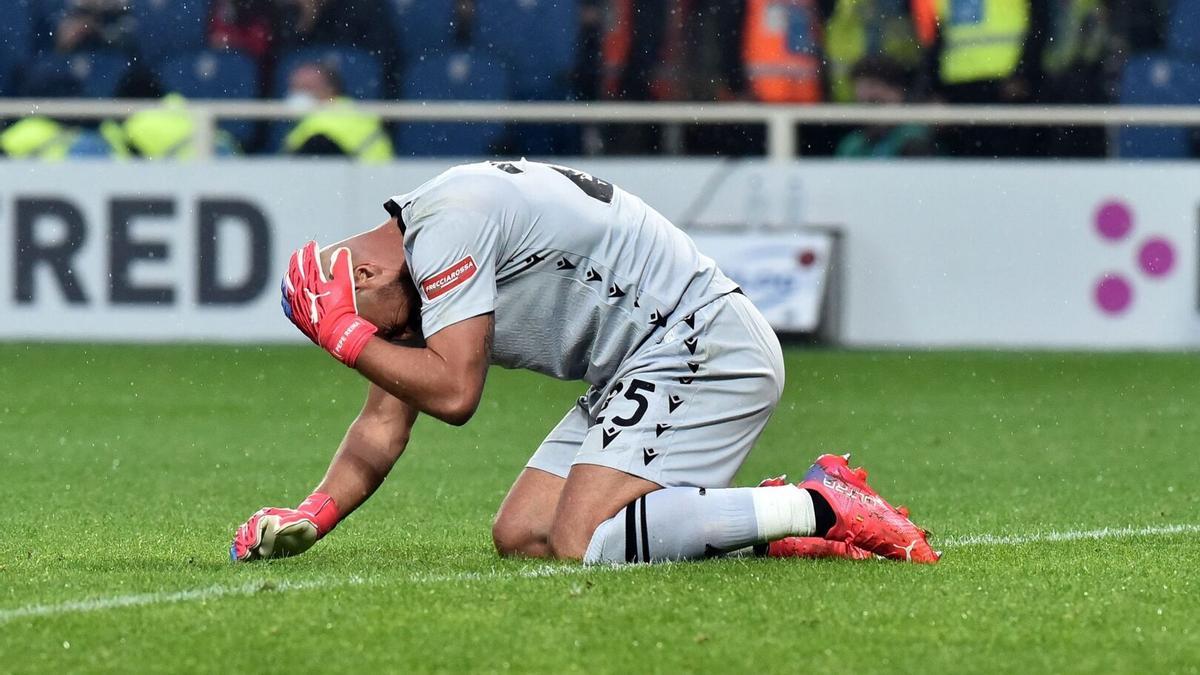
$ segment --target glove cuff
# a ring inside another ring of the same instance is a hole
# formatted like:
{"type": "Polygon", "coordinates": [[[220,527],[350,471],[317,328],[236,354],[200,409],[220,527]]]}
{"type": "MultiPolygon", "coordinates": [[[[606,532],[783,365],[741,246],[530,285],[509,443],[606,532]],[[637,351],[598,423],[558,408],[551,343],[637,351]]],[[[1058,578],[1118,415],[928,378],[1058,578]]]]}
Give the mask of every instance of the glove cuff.
{"type": "Polygon", "coordinates": [[[335,527],[340,518],[337,506],[333,499],[328,495],[320,492],[314,492],[298,506],[296,510],[311,518],[318,529],[318,538],[323,537],[335,527]]]}
{"type": "Polygon", "coordinates": [[[330,354],[349,367],[354,367],[359,356],[371,338],[378,330],[376,326],[362,317],[355,314],[347,314],[336,322],[329,334],[329,338],[323,346],[330,354]]]}

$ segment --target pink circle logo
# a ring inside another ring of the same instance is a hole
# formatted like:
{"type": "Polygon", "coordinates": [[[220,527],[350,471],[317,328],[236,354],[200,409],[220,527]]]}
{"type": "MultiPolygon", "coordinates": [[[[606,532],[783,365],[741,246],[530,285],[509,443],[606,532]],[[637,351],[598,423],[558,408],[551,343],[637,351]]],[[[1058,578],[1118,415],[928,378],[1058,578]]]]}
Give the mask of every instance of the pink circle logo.
{"type": "Polygon", "coordinates": [[[1105,239],[1114,242],[1123,239],[1133,228],[1133,217],[1130,208],[1123,201],[1111,200],[1101,204],[1096,210],[1094,218],[1096,231],[1105,239]]]}
{"type": "Polygon", "coordinates": [[[1162,277],[1168,275],[1174,264],[1175,253],[1172,246],[1166,239],[1159,237],[1148,239],[1141,247],[1138,256],[1139,266],[1145,274],[1151,277],[1162,277]]]}
{"type": "Polygon", "coordinates": [[[1095,286],[1095,300],[1101,310],[1110,315],[1115,315],[1124,312],[1132,302],[1133,296],[1132,286],[1124,277],[1117,273],[1109,273],[1102,276],[1095,286]]]}
{"type": "MultiPolygon", "coordinates": [[[[1135,215],[1129,204],[1122,199],[1110,199],[1098,205],[1093,214],[1093,224],[1097,235],[1109,243],[1117,243],[1127,238],[1135,229],[1135,215]]],[[[1093,285],[1093,299],[1099,310],[1109,316],[1117,316],[1129,309],[1134,301],[1134,284],[1128,277],[1118,272],[1111,271],[1102,275],[1093,285]]],[[[1136,261],[1137,267],[1148,279],[1155,280],[1168,276],[1174,268],[1176,256],[1173,244],[1166,237],[1152,236],[1141,242],[1137,249],[1136,261]]]]}

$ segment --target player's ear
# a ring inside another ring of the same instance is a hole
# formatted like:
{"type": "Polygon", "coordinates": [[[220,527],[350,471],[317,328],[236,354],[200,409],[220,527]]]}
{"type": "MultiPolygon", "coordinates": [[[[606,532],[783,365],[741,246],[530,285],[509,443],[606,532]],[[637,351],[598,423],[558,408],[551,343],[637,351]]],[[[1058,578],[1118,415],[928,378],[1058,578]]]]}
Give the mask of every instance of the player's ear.
{"type": "Polygon", "coordinates": [[[370,262],[356,263],[353,270],[356,288],[372,288],[383,281],[382,269],[374,263],[370,262]]]}

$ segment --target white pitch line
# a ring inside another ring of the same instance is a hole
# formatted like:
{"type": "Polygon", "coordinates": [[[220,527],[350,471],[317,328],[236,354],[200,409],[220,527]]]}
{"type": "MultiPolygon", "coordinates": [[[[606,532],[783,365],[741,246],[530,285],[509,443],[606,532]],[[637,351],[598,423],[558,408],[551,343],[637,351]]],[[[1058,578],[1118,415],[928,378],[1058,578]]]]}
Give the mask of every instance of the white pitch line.
{"type": "Polygon", "coordinates": [[[0,611],[0,624],[20,618],[94,612],[125,607],[175,603],[191,601],[203,601],[230,596],[247,595],[264,592],[301,590],[362,583],[362,579],[352,578],[336,580],[319,579],[294,581],[256,581],[232,586],[218,585],[172,592],[160,592],[104,597],[46,605],[41,604],[0,611]]]}
{"type": "MultiPolygon", "coordinates": [[[[36,604],[0,611],[0,625],[19,619],[105,611],[113,609],[209,600],[266,593],[324,589],[346,586],[377,584],[373,580],[357,576],[344,578],[322,578],[296,581],[256,580],[237,585],[220,585],[170,592],[158,592],[104,597],[51,604],[36,604]]],[[[1162,526],[1104,528],[1091,530],[1071,530],[1012,535],[981,534],[952,537],[935,541],[937,548],[953,548],[977,546],[1007,546],[1031,544],[1200,533],[1200,524],[1175,524],[1162,526]]],[[[468,572],[444,574],[417,574],[404,578],[406,582],[424,584],[495,579],[542,578],[600,572],[609,572],[639,568],[641,565],[611,565],[595,566],[545,565],[514,572],[495,569],[489,572],[468,572]]],[[[387,583],[397,583],[399,579],[387,583]]]]}
{"type": "Polygon", "coordinates": [[[1176,524],[1161,526],[1103,528],[1091,530],[1048,531],[1039,533],[1011,535],[982,534],[951,537],[935,543],[939,546],[947,547],[988,546],[1004,546],[1040,543],[1066,542],[1084,540],[1095,540],[1149,536],[1158,536],[1193,533],[1200,533],[1200,524],[1176,524]]]}
{"type": "MultiPolygon", "coordinates": [[[[322,578],[295,581],[283,580],[256,580],[237,585],[220,585],[170,592],[157,592],[104,597],[50,604],[36,604],[0,611],[0,625],[23,618],[86,613],[122,608],[213,600],[228,597],[245,596],[266,593],[322,589],[358,585],[372,585],[377,582],[358,576],[345,578],[322,578]]],[[[422,584],[493,579],[540,578],[595,572],[617,571],[628,567],[612,566],[583,567],[565,565],[561,566],[547,565],[510,573],[495,570],[491,572],[466,572],[454,574],[418,574],[407,577],[406,582],[422,584]]]]}

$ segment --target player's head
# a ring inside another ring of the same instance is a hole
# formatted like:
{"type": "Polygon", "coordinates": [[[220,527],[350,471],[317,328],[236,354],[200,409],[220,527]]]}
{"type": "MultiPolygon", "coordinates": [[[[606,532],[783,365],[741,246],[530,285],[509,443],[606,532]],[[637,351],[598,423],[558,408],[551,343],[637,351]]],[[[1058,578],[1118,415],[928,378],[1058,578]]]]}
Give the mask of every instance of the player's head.
{"type": "Polygon", "coordinates": [[[328,273],[332,252],[341,247],[346,247],[351,251],[358,313],[379,328],[379,336],[389,340],[407,337],[419,327],[420,300],[409,272],[403,246],[403,234],[393,219],[377,227],[322,249],[321,264],[328,273]]]}

